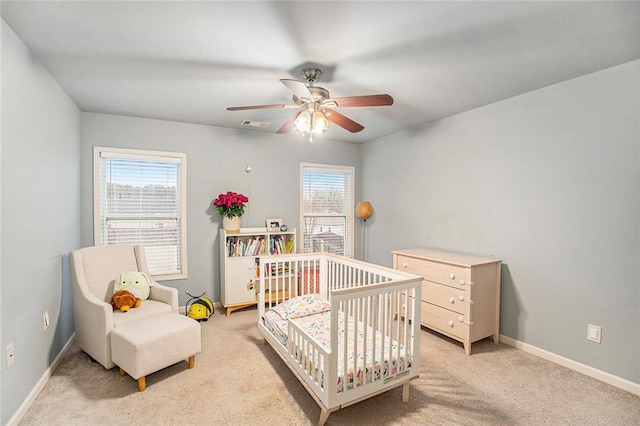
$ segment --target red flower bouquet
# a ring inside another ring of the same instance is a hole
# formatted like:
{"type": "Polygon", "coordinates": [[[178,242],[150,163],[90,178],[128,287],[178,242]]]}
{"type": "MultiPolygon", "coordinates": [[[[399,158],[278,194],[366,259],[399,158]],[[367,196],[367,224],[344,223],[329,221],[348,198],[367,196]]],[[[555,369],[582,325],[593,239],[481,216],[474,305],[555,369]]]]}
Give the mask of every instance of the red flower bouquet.
{"type": "Polygon", "coordinates": [[[244,214],[246,203],[250,200],[245,195],[230,191],[219,195],[213,202],[217,212],[222,216],[225,216],[229,218],[240,217],[244,214]]]}

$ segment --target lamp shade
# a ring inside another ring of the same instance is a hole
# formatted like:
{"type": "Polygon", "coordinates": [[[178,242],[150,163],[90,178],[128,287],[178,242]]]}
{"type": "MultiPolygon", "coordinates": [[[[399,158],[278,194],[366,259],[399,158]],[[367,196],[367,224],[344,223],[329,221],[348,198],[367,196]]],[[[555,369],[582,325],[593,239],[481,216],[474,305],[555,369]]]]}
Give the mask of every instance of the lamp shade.
{"type": "Polygon", "coordinates": [[[299,131],[303,133],[309,133],[311,126],[311,114],[307,110],[303,110],[296,119],[294,123],[295,128],[299,131]]]}
{"type": "Polygon", "coordinates": [[[369,219],[372,215],[373,213],[373,209],[371,203],[367,201],[362,201],[357,204],[356,211],[356,216],[360,219],[365,220],[369,219]]]}
{"type": "Polygon", "coordinates": [[[323,113],[319,111],[314,111],[312,118],[312,129],[315,134],[319,134],[325,131],[328,127],[329,122],[323,113]]]}

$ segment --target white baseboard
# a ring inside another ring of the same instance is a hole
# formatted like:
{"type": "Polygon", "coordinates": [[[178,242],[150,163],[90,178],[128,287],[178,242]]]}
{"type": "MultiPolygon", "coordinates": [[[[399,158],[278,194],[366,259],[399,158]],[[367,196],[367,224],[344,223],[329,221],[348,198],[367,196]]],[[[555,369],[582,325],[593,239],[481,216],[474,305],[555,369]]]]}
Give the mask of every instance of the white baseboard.
{"type": "Polygon", "coordinates": [[[500,335],[500,342],[560,365],[621,389],[634,394],[640,396],[640,384],[632,382],[628,380],[597,369],[567,358],[561,356],[525,343],[504,335],[500,335]]]}
{"type": "Polygon", "coordinates": [[[75,331],[55,358],[51,364],[45,371],[25,399],[18,409],[7,423],[7,426],[17,426],[29,409],[39,394],[43,389],[56,369],[59,365],[61,361],[73,344],[75,339],[75,331]]]}

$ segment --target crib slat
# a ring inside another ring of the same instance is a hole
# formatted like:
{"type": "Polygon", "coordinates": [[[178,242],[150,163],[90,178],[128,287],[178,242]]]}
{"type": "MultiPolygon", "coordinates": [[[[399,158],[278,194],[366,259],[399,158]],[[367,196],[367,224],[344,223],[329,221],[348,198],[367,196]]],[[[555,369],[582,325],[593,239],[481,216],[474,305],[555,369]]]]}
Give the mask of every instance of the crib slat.
{"type": "Polygon", "coordinates": [[[343,391],[347,391],[349,379],[348,376],[348,367],[347,363],[348,357],[347,358],[348,348],[346,342],[347,342],[347,338],[349,330],[347,319],[350,313],[349,304],[347,303],[344,308],[344,314],[345,318],[344,327],[344,332],[342,337],[343,355],[343,391]]]}
{"type": "MultiPolygon", "coordinates": [[[[401,350],[403,341],[403,337],[401,331],[401,320],[394,314],[391,316],[394,317],[396,324],[396,335],[395,339],[397,343],[395,359],[397,360],[398,367],[397,372],[401,371],[401,364],[403,362],[401,356],[401,350]]],[[[400,293],[394,292],[393,294],[391,306],[392,311],[395,311],[398,301],[400,297],[400,293]]],[[[402,369],[404,369],[404,366],[402,366],[402,369]]]]}
{"type": "MultiPolygon", "coordinates": [[[[409,321],[406,315],[403,319],[404,333],[403,344],[405,348],[404,367],[406,370],[408,367],[408,354],[412,353],[413,349],[411,345],[411,341],[408,337],[410,329],[409,328],[409,321]]],[[[409,307],[409,302],[410,298],[409,297],[410,291],[406,291],[404,294],[404,305],[409,307]]]]}

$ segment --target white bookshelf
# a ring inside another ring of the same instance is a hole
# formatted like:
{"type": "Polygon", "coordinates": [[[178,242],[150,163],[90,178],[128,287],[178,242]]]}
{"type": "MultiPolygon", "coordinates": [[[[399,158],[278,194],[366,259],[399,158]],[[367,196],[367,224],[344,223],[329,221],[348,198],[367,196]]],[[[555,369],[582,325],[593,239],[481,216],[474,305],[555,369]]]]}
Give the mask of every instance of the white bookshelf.
{"type": "Polygon", "coordinates": [[[221,292],[220,301],[228,316],[235,310],[256,304],[259,279],[259,256],[264,255],[274,255],[296,252],[296,230],[278,231],[271,232],[264,228],[242,228],[240,232],[231,234],[221,229],[220,248],[220,262],[221,292]]]}

